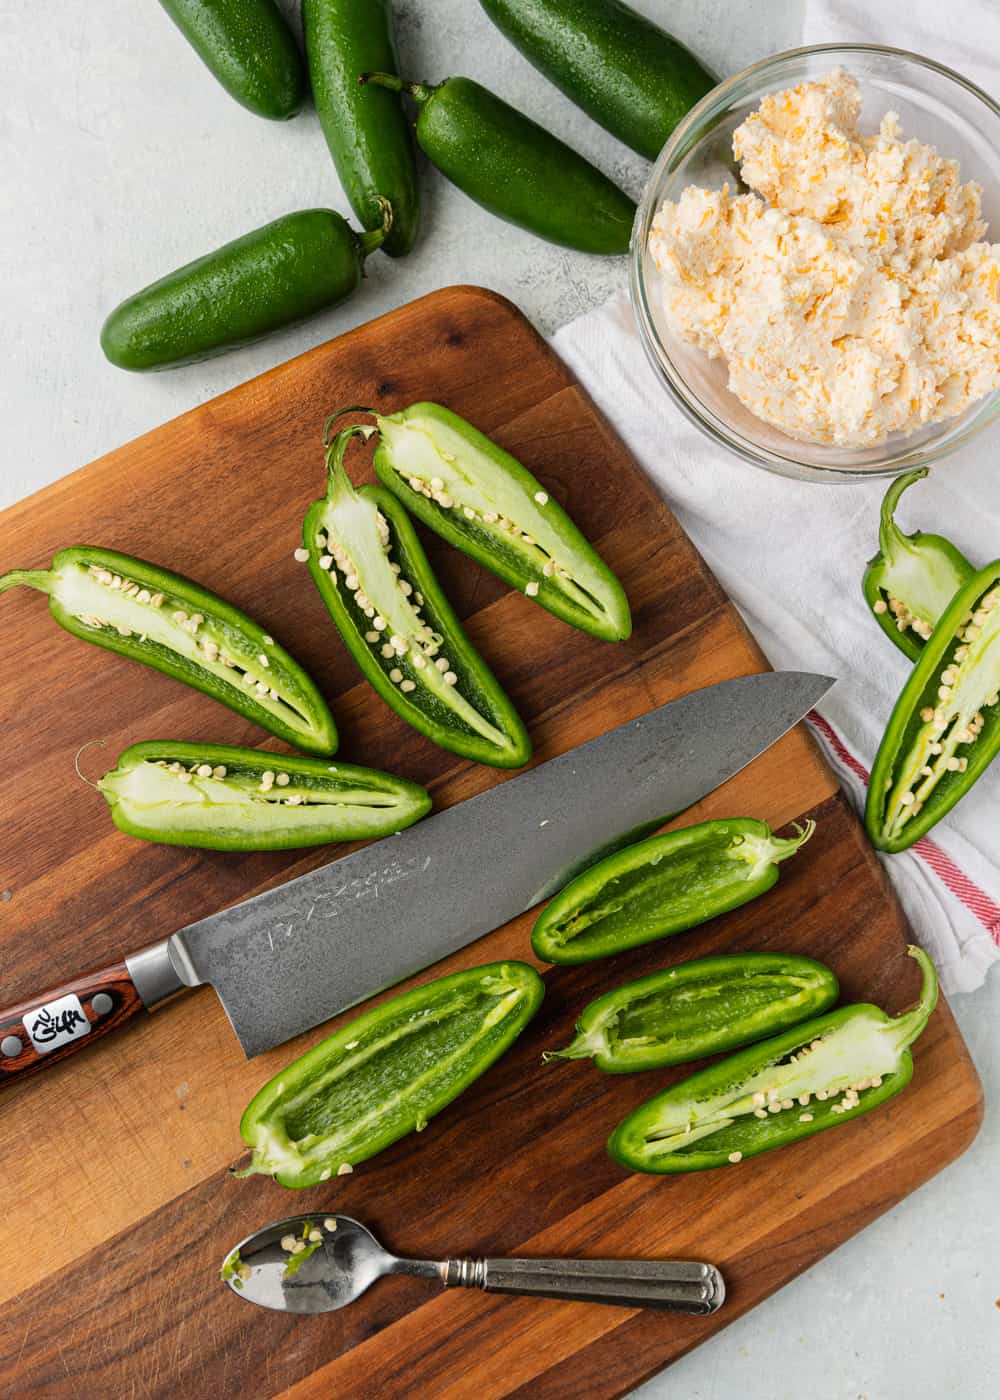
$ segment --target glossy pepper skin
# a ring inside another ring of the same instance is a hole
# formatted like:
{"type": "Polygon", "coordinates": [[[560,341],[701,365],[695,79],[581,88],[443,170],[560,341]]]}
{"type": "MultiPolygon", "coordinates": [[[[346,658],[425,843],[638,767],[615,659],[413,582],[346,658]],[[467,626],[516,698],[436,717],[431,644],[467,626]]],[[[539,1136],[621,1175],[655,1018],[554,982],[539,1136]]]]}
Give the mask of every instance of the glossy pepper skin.
{"type": "Polygon", "coordinates": [[[392,226],[382,247],[392,257],[410,252],[418,229],[420,203],[413,140],[399,94],[371,85],[360,85],[359,74],[375,69],[396,73],[397,65],[390,0],[302,0],[303,29],[313,96],[320,122],[341,183],[357,217],[365,229],[378,230],[383,222],[383,200],[388,200],[393,212],[392,226]]]}
{"type": "Polygon", "coordinates": [[[554,243],[588,253],[620,256],[628,251],[636,205],[609,178],[555,136],[479,84],[465,77],[450,78],[436,86],[404,82],[390,73],[364,74],[365,81],[411,94],[419,110],[416,126],[417,143],[437,168],[471,198],[497,216],[554,243]]]}
{"type": "Polygon", "coordinates": [[[590,1058],[604,1072],[617,1074],[664,1067],[705,1057],[765,1038],[830,1008],[840,992],[837,978],[828,967],[809,958],[784,954],[752,953],[708,957],[683,963],[620,986],[589,1003],[577,1021],[577,1037],[565,1050],[543,1054],[545,1060],[590,1058]]]}
{"type": "Polygon", "coordinates": [[[649,160],[656,160],[670,133],[681,119],[717,82],[684,45],[620,0],[480,0],[491,20],[531,63],[592,118],[649,160]]]}
{"type": "Polygon", "coordinates": [[[620,642],[631,634],[630,606],[620,582],[559,505],[521,463],[461,417],[438,404],[422,401],[390,415],[355,409],[370,414],[376,426],[374,464],[380,480],[410,512],[447,541],[566,622],[602,639],[620,642]]]}
{"type": "Polygon", "coordinates": [[[538,917],[532,932],[532,948],[538,957],[551,963],[574,964],[606,956],[694,927],[765,893],[778,880],[777,864],[795,853],[812,835],[816,823],[809,821],[791,838],[775,838],[765,823],[746,817],[701,823],[631,845],[590,867],[561,890],[538,917]]]}
{"type": "Polygon", "coordinates": [[[316,754],[331,755],[337,747],[337,731],[328,706],[304,669],[251,618],[192,580],[147,561],[95,546],[83,545],[60,550],[49,570],[16,570],[0,576],[0,593],[23,583],[47,594],[53,618],[75,636],[143,663],[201,691],[298,748],[316,754]]]}
{"type": "Polygon", "coordinates": [[[897,701],[878,750],[869,784],[864,824],[875,847],[891,853],[907,849],[937,823],[972,787],[1000,751],[1000,560],[973,575],[953,599],[928,640],[897,701]]]}
{"type": "Polygon", "coordinates": [[[531,965],[512,961],[483,965],[436,979],[363,1013],[279,1072],[256,1094],[243,1114],[239,1130],[253,1157],[248,1167],[235,1175],[267,1174],[290,1189],[314,1186],[352,1169],[409,1133],[423,1128],[506,1051],[536,1012],[544,994],[544,983],[531,965]]]}
{"type": "Polygon", "coordinates": [[[101,345],[106,358],[117,367],[132,371],[146,371],[193,363],[255,341],[338,303],[359,288],[367,255],[380,246],[392,222],[387,204],[384,229],[358,234],[342,216],[331,209],[311,209],[286,215],[182,266],[128,298],[108,315],[101,332],[101,345]]]}
{"type": "Polygon", "coordinates": [[[423,787],[392,775],[348,764],[231,746],[166,740],[141,742],[126,749],[97,785],[110,806],[114,822],[122,831],[146,841],[224,851],[278,850],[381,837],[410,826],[429,811],[432,799],[423,787]]]}
{"type": "Polygon", "coordinates": [[[922,1032],[937,1002],[937,978],[931,961],[919,947],[908,948],[922,970],[921,998],[914,1009],[893,1019],[871,1004],[849,1005],[804,1022],[778,1036],[753,1045],[682,1080],[637,1108],[620,1123],[608,1141],[608,1152],[621,1165],[633,1171],[660,1174],[688,1172],[731,1165],[830,1128],[871,1111],[903,1089],[912,1077],[913,1065],[908,1048],[922,1032]]]}
{"type": "Polygon", "coordinates": [[[942,536],[917,531],[907,536],[895,522],[895,512],[902,493],[914,483],[927,475],[928,469],[923,468],[898,477],[889,487],[881,507],[878,553],[868,562],[863,579],[864,596],[883,631],[903,653],[916,662],[940,618],[957,592],[975,572],[973,566],[952,543],[942,536]]]}
{"type": "Polygon", "coordinates": [[[274,0],[159,0],[165,10],[224,89],[242,106],[262,118],[281,121],[293,117],[301,107],[306,85],[302,62],[294,39],[274,0]]]}
{"type": "Polygon", "coordinates": [[[344,468],[344,454],[351,440],[372,430],[355,426],[337,433],[327,448],[328,489],[326,495],[314,503],[304,519],[303,540],[312,577],[347,647],[371,685],[405,721],[441,747],[475,761],[503,768],[520,767],[530,759],[531,743],[521,719],[489,669],[473,647],[441,589],[405,511],[393,495],[381,487],[354,488],[344,468]]]}

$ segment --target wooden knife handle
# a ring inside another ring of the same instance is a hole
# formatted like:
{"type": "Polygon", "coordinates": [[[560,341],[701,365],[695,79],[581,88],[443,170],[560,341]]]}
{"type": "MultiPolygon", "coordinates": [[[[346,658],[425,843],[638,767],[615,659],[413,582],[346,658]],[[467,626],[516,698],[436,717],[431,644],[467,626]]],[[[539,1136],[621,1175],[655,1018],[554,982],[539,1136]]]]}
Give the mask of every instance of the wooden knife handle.
{"type": "Polygon", "coordinates": [[[134,1017],[145,1006],[125,963],[119,963],[97,970],[0,1011],[0,1087],[15,1082],[93,1044],[134,1017]]]}

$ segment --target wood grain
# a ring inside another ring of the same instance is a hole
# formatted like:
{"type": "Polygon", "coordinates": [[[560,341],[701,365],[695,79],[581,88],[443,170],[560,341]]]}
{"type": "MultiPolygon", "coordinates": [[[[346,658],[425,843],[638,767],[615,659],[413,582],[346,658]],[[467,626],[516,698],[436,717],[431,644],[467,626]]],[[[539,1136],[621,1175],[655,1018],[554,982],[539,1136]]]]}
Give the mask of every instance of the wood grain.
{"type": "MultiPolygon", "coordinates": [[[[589,1400],[617,1397],[799,1273],[954,1158],[973,1139],[980,1113],[979,1082],[944,1004],[917,1046],[914,1083],[881,1112],[734,1170],[674,1179],[630,1178],[605,1155],[603,1141],[621,1116],[683,1070],[611,1078],[583,1063],[541,1066],[540,1050],[566,1043],[579,1008],[609,986],[678,960],[739,948],[802,952],[831,962],[848,999],[867,998],[898,1011],[915,997],[918,976],[903,951],[908,932],[879,865],[811,740],[801,727],[682,818],[753,814],[780,826],[809,813],[820,828],[767,897],[683,937],[590,965],[546,971],[547,997],[536,1020],[510,1053],[419,1137],[398,1145],[335,1186],[293,1195],[262,1179],[234,1182],[225,1169],[240,1153],[237,1122],[248,1098],[277,1068],[346,1017],[247,1063],[211,990],[184,997],[85,1055],[0,1095],[0,1164],[5,1236],[25,1245],[0,1254],[0,1396],[328,1397],[589,1400]],[[372,1223],[393,1247],[418,1254],[584,1253],[704,1256],[724,1268],[731,1293],[723,1312],[705,1320],[433,1290],[415,1280],[389,1279],[341,1314],[297,1321],[249,1307],[217,1285],[217,1265],[232,1242],[272,1217],[334,1205],[372,1223]]],[[[257,617],[302,659],[332,701],[344,756],[428,783],[440,808],[503,780],[504,775],[457,760],[413,733],[360,681],[293,552],[305,508],[322,489],[321,423],[340,403],[367,402],[388,411],[420,398],[442,399],[525,460],[620,574],[631,600],[636,630],[627,645],[611,646],[575,632],[426,534],[430,557],[472,635],[527,721],[542,760],[687,691],[767,664],[687,538],[565,369],[509,303],[480,289],[449,288],[331,342],[120,449],[0,516],[0,567],[42,566],[61,545],[85,541],[125,549],[194,575],[257,617]]],[[[208,699],[59,632],[37,595],[5,595],[0,799],[6,818],[0,872],[0,968],[8,1003],[323,862],[329,851],[229,856],[144,845],[116,831],[99,796],[74,777],[73,754],[91,738],[107,740],[81,761],[100,772],[126,744],[157,736],[281,747],[208,699]]],[[[451,958],[433,973],[529,952],[527,915],[451,958]]]]}

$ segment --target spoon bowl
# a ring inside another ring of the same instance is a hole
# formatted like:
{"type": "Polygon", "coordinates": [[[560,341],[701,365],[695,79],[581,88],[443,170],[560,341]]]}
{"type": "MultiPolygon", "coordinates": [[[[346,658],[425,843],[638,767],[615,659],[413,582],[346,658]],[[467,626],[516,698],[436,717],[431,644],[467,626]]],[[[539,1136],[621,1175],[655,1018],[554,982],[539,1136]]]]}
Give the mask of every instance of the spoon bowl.
{"type": "Polygon", "coordinates": [[[718,1310],[726,1295],[721,1273],[711,1264],[692,1261],[523,1258],[430,1261],[396,1257],[387,1251],[363,1224],[343,1214],[318,1214],[290,1217],[260,1229],[241,1241],[222,1263],[221,1278],[237,1296],[256,1305],[290,1313],[315,1314],[336,1310],[356,1300],[380,1277],[396,1274],[435,1279],[444,1287],[477,1287],[484,1291],[705,1314],[718,1310]]]}
{"type": "Polygon", "coordinates": [[[336,1310],[358,1299],[379,1276],[404,1271],[394,1266],[403,1263],[387,1252],[366,1227],[349,1216],[321,1214],[290,1217],[258,1230],[239,1243],[226,1262],[237,1257],[243,1266],[243,1272],[222,1270],[225,1283],[239,1297],[259,1305],[288,1312],[312,1314],[336,1310]],[[291,1237],[305,1246],[297,1253],[288,1251],[282,1243],[291,1237]],[[320,1232],[320,1241],[307,1239],[311,1232],[320,1232]]]}

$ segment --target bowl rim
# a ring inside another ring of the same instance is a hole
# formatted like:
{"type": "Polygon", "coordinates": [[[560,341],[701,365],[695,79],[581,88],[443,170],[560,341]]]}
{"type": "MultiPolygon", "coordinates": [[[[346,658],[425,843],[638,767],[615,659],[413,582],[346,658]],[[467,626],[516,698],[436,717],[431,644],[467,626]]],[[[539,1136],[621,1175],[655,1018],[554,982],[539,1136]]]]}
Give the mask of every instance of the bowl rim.
{"type": "Polygon", "coordinates": [[[807,462],[753,443],[723,420],[691,390],[662,345],[647,302],[643,263],[645,249],[641,231],[649,216],[661,175],[674,159],[704,115],[749,78],[756,78],[790,60],[825,54],[873,54],[902,59],[933,72],[958,85],[984,105],[1000,123],[1000,104],[979,86],[950,67],[924,55],[900,47],[858,42],[832,42],[794,47],[759,59],[717,84],[687,112],[669,136],[654,163],[637,206],[631,240],[629,291],[644,351],[653,370],[687,418],[712,439],[746,461],[769,472],[801,480],[847,483],[895,477],[919,466],[928,466],[953,454],[990,426],[1000,414],[1000,389],[983,398],[976,416],[951,438],[905,451],[884,464],[845,466],[807,462]]]}

